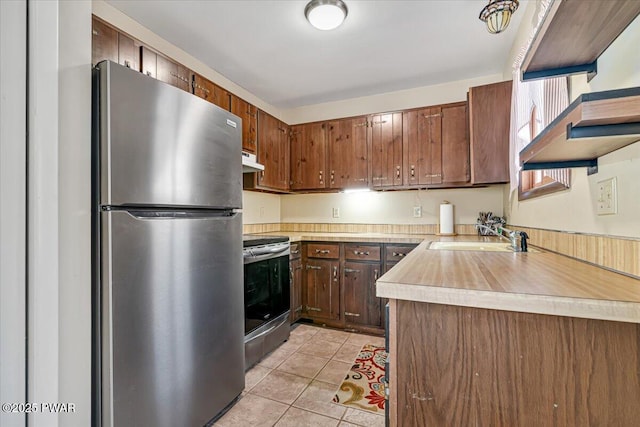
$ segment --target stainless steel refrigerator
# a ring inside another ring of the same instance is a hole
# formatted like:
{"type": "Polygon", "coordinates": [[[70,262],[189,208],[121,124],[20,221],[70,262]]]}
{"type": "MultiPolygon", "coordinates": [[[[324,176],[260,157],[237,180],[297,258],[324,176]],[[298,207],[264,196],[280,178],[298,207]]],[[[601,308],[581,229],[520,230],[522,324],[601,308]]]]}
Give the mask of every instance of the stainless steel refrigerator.
{"type": "Polygon", "coordinates": [[[93,152],[94,224],[94,424],[106,426],[203,426],[222,411],[240,395],[244,387],[244,346],[242,233],[241,204],[242,200],[241,123],[239,118],[191,94],[106,60],[94,68],[94,148],[93,152]]]}

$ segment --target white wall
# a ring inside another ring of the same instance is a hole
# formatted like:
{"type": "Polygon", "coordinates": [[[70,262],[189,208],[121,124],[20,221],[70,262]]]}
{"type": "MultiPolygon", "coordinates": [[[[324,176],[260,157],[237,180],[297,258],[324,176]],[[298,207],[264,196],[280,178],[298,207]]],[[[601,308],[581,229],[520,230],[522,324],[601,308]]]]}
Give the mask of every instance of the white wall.
{"type": "MultiPolygon", "coordinates": [[[[25,316],[26,304],[26,279],[25,275],[26,259],[25,251],[26,247],[26,155],[26,73],[27,9],[25,2],[12,2],[0,1],[0,95],[0,402],[20,402],[24,400],[26,388],[26,348],[25,344],[26,326],[25,316]]],[[[25,415],[0,411],[0,425],[7,427],[25,426],[25,415]]]]}
{"type": "Polygon", "coordinates": [[[342,193],[286,195],[281,198],[282,222],[321,223],[399,224],[439,224],[439,204],[446,199],[454,205],[454,219],[456,224],[468,224],[475,223],[479,211],[491,211],[497,215],[502,215],[502,185],[484,188],[441,190],[397,191],[384,192],[342,193]],[[413,218],[413,206],[422,206],[422,218],[413,218]],[[340,218],[332,218],[333,207],[340,208],[340,218]]]}
{"type": "MultiPolygon", "coordinates": [[[[516,195],[505,199],[507,206],[506,210],[509,222],[516,225],[559,230],[591,233],[640,238],[640,142],[599,158],[599,173],[587,177],[585,168],[572,168],[572,185],[570,190],[530,200],[519,202],[516,195]],[[595,212],[597,182],[611,177],[616,177],[618,189],[618,215],[597,216],[595,212]]],[[[571,78],[572,99],[585,92],[640,86],[640,15],[604,53],[598,61],[598,74],[589,84],[584,75],[571,78]]]]}
{"type": "MultiPolygon", "coordinates": [[[[470,87],[488,84],[504,80],[500,74],[484,76],[463,80],[393,92],[301,107],[284,111],[288,124],[294,124],[375,113],[395,111],[418,107],[442,104],[466,100],[467,92],[470,87]]],[[[512,80],[510,76],[505,80],[512,80]]]]}
{"type": "Polygon", "coordinates": [[[280,195],[250,191],[243,191],[243,224],[277,223],[281,223],[281,206],[280,195]]]}
{"type": "Polygon", "coordinates": [[[59,42],[58,63],[58,165],[58,181],[59,205],[58,209],[59,291],[58,297],[59,317],[57,325],[59,332],[59,401],[76,403],[76,413],[60,413],[58,425],[68,427],[82,427],[90,425],[91,421],[91,296],[91,185],[90,178],[91,172],[91,6],[88,1],[58,1],[58,38],[59,42]]]}

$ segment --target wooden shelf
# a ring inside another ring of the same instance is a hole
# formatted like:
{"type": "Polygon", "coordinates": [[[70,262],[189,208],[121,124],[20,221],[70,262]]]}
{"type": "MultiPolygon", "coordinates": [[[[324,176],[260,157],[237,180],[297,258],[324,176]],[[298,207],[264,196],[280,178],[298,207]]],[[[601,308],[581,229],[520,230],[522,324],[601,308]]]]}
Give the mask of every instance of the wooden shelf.
{"type": "Polygon", "coordinates": [[[574,0],[555,0],[550,6],[544,19],[523,61],[522,68],[522,81],[527,80],[586,72],[593,76],[597,71],[597,59],[608,47],[640,13],[640,0],[616,0],[596,1],[574,0]]]}
{"type": "Polygon", "coordinates": [[[520,161],[524,170],[537,169],[545,169],[597,165],[597,158],[640,140],[640,87],[582,94],[559,116],[520,152],[520,161]]]}

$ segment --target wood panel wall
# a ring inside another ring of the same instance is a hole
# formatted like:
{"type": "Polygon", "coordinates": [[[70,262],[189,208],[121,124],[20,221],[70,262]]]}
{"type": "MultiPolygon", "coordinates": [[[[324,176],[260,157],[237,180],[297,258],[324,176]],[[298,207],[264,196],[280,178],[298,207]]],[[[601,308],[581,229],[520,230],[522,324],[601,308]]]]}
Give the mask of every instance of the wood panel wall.
{"type": "Polygon", "coordinates": [[[396,383],[397,400],[391,407],[397,406],[391,426],[538,426],[637,426],[640,414],[640,325],[636,324],[411,302],[397,300],[397,328],[391,333],[397,335],[397,368],[391,374],[396,383]]]}

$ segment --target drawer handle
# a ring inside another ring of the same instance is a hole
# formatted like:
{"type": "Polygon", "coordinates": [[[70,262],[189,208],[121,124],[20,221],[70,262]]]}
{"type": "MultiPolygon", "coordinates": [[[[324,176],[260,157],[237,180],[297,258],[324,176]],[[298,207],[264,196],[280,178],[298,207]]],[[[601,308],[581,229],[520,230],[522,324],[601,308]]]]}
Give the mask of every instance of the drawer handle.
{"type": "Polygon", "coordinates": [[[402,257],[406,256],[406,253],[393,252],[392,254],[393,256],[402,257]]]}
{"type": "Polygon", "coordinates": [[[347,312],[345,310],[344,315],[347,316],[360,317],[360,314],[359,313],[355,313],[347,312]]]}
{"type": "Polygon", "coordinates": [[[329,254],[330,252],[330,250],[321,250],[317,249],[316,248],[315,253],[320,254],[329,254]]]}
{"type": "Polygon", "coordinates": [[[443,115],[440,113],[435,113],[437,114],[431,114],[429,115],[423,114],[424,119],[425,118],[429,118],[440,117],[443,115]]]}
{"type": "Polygon", "coordinates": [[[323,268],[319,266],[308,265],[306,266],[307,270],[311,269],[316,270],[320,270],[323,268]]]}
{"type": "Polygon", "coordinates": [[[369,256],[370,254],[370,252],[368,251],[361,251],[355,250],[353,251],[355,255],[360,255],[369,256]]]}
{"type": "Polygon", "coordinates": [[[361,271],[357,269],[344,268],[344,272],[347,273],[358,273],[361,271]]]}
{"type": "Polygon", "coordinates": [[[320,308],[307,306],[307,308],[306,306],[307,311],[312,311],[319,312],[323,311],[320,308]]]}
{"type": "Polygon", "coordinates": [[[334,266],[333,269],[333,280],[336,281],[338,280],[337,275],[338,277],[338,270],[336,266],[334,266]]]}

